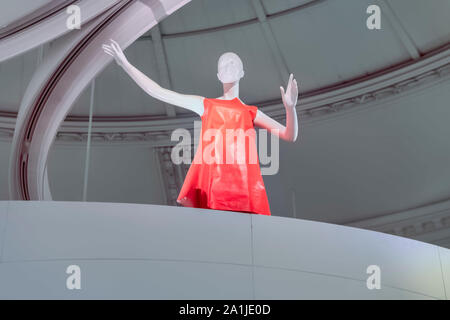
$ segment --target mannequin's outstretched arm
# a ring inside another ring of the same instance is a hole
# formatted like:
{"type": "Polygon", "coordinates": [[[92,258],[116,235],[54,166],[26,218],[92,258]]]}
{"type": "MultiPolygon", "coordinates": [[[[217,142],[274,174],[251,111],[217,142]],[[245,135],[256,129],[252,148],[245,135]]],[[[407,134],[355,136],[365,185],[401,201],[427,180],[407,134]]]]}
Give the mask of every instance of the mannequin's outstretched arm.
{"type": "Polygon", "coordinates": [[[286,110],[286,126],[284,126],[275,120],[264,113],[259,109],[254,120],[254,124],[265,129],[269,130],[269,132],[278,136],[284,140],[293,142],[296,141],[298,134],[298,124],[297,113],[295,108],[297,103],[298,91],[297,81],[293,79],[293,75],[291,74],[289,79],[287,88],[285,94],[283,87],[280,87],[282,99],[284,105],[286,110]]]}
{"type": "Polygon", "coordinates": [[[132,65],[127,59],[117,42],[111,39],[111,44],[107,45],[103,45],[103,50],[108,54],[114,57],[116,61],[141,88],[148,94],[157,99],[167,103],[188,109],[196,113],[201,116],[204,108],[203,103],[204,96],[190,95],[182,94],[163,88],[132,65]]]}

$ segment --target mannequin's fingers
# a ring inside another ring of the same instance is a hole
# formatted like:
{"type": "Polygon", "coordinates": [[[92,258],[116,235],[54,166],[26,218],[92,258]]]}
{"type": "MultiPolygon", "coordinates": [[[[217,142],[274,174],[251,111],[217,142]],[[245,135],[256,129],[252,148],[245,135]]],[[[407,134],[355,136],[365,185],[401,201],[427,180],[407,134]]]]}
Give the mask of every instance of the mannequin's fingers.
{"type": "Polygon", "coordinates": [[[280,87],[281,95],[283,103],[284,105],[285,103],[285,92],[283,87],[281,85],[280,87]]]}
{"type": "Polygon", "coordinates": [[[116,55],[120,55],[120,51],[121,52],[114,44],[112,47],[114,52],[115,52],[116,55]]]}
{"type": "Polygon", "coordinates": [[[113,50],[110,46],[106,45],[104,45],[101,47],[105,50],[113,51],[113,50]]]}
{"type": "Polygon", "coordinates": [[[114,42],[111,42],[110,46],[115,52],[117,50],[116,46],[114,42]]]}
{"type": "Polygon", "coordinates": [[[110,52],[106,51],[104,52],[112,57],[114,57],[114,54],[110,52]]]}
{"type": "Polygon", "coordinates": [[[112,43],[114,47],[117,51],[122,51],[120,45],[115,41],[111,39],[112,43]]]}
{"type": "Polygon", "coordinates": [[[113,51],[111,47],[104,45],[102,47],[103,50],[106,50],[113,51]]]}
{"type": "Polygon", "coordinates": [[[298,85],[296,80],[294,78],[294,89],[296,94],[298,95],[298,85]]]}
{"type": "Polygon", "coordinates": [[[116,52],[117,52],[118,55],[123,55],[123,52],[121,48],[119,47],[121,46],[115,45],[114,47],[116,52]]]}
{"type": "Polygon", "coordinates": [[[286,90],[286,92],[290,92],[292,85],[293,74],[291,73],[289,77],[288,84],[286,90]]]}
{"type": "Polygon", "coordinates": [[[114,53],[112,51],[105,49],[104,48],[104,52],[114,56],[114,53]]]}
{"type": "Polygon", "coordinates": [[[113,40],[111,39],[110,47],[115,50],[116,50],[116,46],[113,40]]]}

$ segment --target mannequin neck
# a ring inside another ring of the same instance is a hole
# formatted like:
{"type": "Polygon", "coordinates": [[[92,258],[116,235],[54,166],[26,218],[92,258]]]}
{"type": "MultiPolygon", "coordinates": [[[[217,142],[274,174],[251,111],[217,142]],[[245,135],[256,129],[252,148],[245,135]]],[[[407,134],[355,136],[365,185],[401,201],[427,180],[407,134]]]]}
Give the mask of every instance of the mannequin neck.
{"type": "Polygon", "coordinates": [[[236,82],[228,83],[223,83],[223,98],[227,100],[230,100],[236,98],[236,97],[239,98],[239,81],[234,81],[236,82]]]}

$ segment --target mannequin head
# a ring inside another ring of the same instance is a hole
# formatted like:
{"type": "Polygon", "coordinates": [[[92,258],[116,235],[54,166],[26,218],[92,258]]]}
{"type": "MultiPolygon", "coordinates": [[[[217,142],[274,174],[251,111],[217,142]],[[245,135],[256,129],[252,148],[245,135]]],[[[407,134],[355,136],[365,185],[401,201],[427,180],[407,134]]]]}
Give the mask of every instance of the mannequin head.
{"type": "Polygon", "coordinates": [[[241,60],[238,55],[232,52],[227,52],[222,54],[219,58],[218,63],[218,71],[217,76],[219,80],[223,83],[232,83],[240,80],[244,75],[243,65],[241,60]]]}

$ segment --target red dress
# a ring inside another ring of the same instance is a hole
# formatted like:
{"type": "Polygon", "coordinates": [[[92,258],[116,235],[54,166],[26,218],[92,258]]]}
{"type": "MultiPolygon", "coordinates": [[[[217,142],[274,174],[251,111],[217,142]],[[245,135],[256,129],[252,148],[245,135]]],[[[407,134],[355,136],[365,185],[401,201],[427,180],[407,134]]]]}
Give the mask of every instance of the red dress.
{"type": "Polygon", "coordinates": [[[188,171],[177,200],[179,204],[188,207],[205,208],[219,210],[226,210],[266,215],[271,215],[265,187],[261,174],[256,146],[256,133],[254,129],[253,121],[257,112],[257,107],[243,104],[238,98],[228,100],[204,98],[204,111],[201,117],[202,125],[198,147],[192,163],[188,171]]]}

